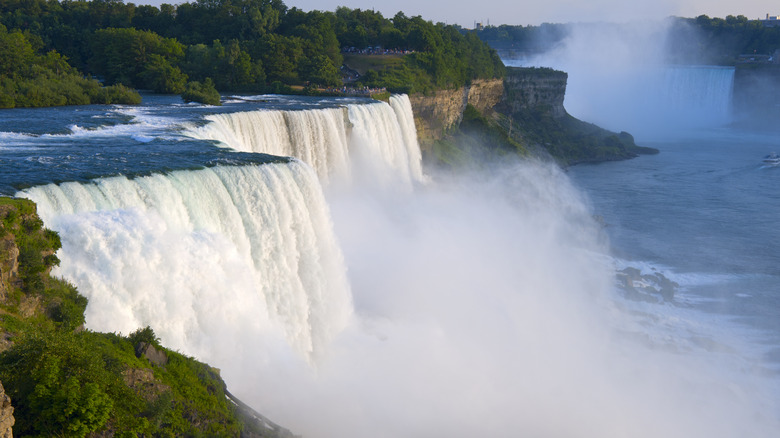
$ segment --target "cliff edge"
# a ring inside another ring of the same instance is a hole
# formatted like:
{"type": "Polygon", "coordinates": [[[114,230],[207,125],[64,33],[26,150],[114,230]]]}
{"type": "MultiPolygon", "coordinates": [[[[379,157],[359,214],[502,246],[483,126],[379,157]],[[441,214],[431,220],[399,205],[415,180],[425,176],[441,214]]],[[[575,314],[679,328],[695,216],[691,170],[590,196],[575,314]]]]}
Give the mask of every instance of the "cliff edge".
{"type": "Polygon", "coordinates": [[[655,149],[638,147],[630,134],[612,132],[574,118],[565,111],[564,102],[568,74],[548,68],[520,68],[508,67],[506,76],[502,79],[476,81],[465,87],[449,90],[440,90],[431,95],[410,95],[423,156],[427,161],[449,165],[462,164],[478,157],[497,155],[501,157],[510,153],[552,159],[564,166],[587,162],[595,162],[628,159],[644,153],[658,153],[655,149]]]}

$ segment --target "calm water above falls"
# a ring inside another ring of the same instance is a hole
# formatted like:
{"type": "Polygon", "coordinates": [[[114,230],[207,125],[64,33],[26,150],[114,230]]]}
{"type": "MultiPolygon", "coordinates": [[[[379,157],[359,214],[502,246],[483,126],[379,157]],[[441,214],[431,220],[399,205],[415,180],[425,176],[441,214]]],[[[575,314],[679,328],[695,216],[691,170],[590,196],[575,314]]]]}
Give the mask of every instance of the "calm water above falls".
{"type": "Polygon", "coordinates": [[[178,96],[147,95],[140,106],[99,105],[47,108],[0,110],[0,193],[9,195],[21,188],[54,182],[73,181],[86,181],[93,178],[122,174],[132,176],[182,169],[200,168],[205,166],[261,163],[276,159],[262,154],[248,153],[215,146],[215,139],[198,139],[188,135],[187,130],[207,123],[207,117],[222,113],[263,110],[295,110],[344,107],[349,104],[369,102],[365,99],[317,99],[304,97],[264,96],[253,101],[245,99],[228,100],[222,107],[183,104],[178,96]]]}

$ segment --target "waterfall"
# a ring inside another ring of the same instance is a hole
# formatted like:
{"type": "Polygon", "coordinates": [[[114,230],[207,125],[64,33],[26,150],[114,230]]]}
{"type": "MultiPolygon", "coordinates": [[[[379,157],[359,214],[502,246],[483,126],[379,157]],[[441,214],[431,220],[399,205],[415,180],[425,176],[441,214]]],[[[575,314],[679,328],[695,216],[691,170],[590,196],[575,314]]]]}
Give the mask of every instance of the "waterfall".
{"type": "Polygon", "coordinates": [[[390,97],[390,104],[379,101],[366,104],[351,104],[338,108],[299,110],[262,110],[210,115],[206,117],[207,125],[188,130],[185,134],[199,139],[212,140],[223,146],[246,152],[257,152],[298,158],[313,167],[323,183],[327,183],[334,177],[350,179],[356,168],[364,172],[367,165],[375,175],[390,175],[407,183],[423,180],[420,151],[410,101],[405,94],[390,97]],[[360,163],[353,163],[356,158],[360,163]]]}
{"type": "Polygon", "coordinates": [[[694,128],[725,126],[732,120],[732,96],[734,69],[729,67],[703,66],[669,66],[657,67],[638,66],[631,68],[593,72],[589,70],[580,71],[573,67],[569,72],[569,79],[565,101],[566,109],[574,116],[616,131],[627,131],[639,136],[655,137],[666,133],[694,128]]]}
{"type": "Polygon", "coordinates": [[[192,171],[179,171],[136,178],[115,177],[99,179],[89,183],[72,182],[33,187],[18,194],[37,202],[39,214],[47,225],[62,236],[61,265],[54,273],[74,282],[90,301],[86,317],[90,329],[127,332],[151,324],[167,345],[198,352],[209,348],[218,332],[232,337],[248,330],[279,333],[292,348],[310,360],[343,328],[351,312],[351,298],[343,258],[334,236],[330,214],[316,177],[309,167],[296,161],[255,166],[225,166],[192,171]]]}
{"type": "Polygon", "coordinates": [[[323,181],[327,181],[331,174],[343,175],[347,172],[349,162],[346,112],[344,108],[328,108],[296,111],[262,110],[210,115],[205,118],[210,122],[202,127],[190,130],[187,134],[199,139],[214,140],[225,146],[244,152],[257,152],[275,155],[296,157],[310,165],[323,181]]]}
{"type": "Polygon", "coordinates": [[[417,139],[410,103],[407,96],[391,96],[390,105],[383,102],[365,105],[348,105],[349,119],[353,126],[350,142],[350,149],[359,159],[360,168],[365,172],[371,172],[376,178],[390,178],[388,171],[406,181],[419,181],[423,179],[421,164],[421,155],[417,139]]]}
{"type": "Polygon", "coordinates": [[[686,115],[699,124],[705,123],[724,124],[730,121],[734,72],[734,68],[705,66],[676,66],[663,69],[659,78],[659,83],[654,87],[659,94],[661,103],[666,105],[673,114],[686,115]]]}

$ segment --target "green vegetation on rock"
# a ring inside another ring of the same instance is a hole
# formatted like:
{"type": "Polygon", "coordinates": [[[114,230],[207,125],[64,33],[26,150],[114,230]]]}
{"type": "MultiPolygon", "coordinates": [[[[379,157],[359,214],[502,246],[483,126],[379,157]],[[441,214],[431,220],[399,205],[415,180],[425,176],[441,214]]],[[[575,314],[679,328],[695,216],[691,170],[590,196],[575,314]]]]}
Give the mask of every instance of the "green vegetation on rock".
{"type": "Polygon", "coordinates": [[[221,105],[220,96],[219,92],[216,89],[211,79],[207,78],[203,83],[196,82],[194,81],[187,84],[182,96],[183,100],[186,102],[197,102],[217,106],[221,105]]]}
{"type": "Polygon", "coordinates": [[[230,398],[217,370],[194,359],[164,348],[150,327],[142,328],[126,336],[113,333],[98,333],[83,328],[87,300],[69,283],[49,276],[49,270],[60,262],[54,254],[61,244],[58,234],[44,228],[36,213],[36,205],[29,200],[0,197],[0,380],[14,405],[14,436],[50,436],[83,437],[93,433],[104,436],[290,436],[285,429],[260,426],[230,398]]]}
{"type": "Polygon", "coordinates": [[[452,168],[471,167],[513,157],[527,155],[528,151],[524,146],[509,136],[507,132],[497,121],[482,114],[469,103],[464,111],[461,123],[449,131],[444,138],[434,141],[431,150],[432,157],[426,157],[429,161],[452,168]]]}

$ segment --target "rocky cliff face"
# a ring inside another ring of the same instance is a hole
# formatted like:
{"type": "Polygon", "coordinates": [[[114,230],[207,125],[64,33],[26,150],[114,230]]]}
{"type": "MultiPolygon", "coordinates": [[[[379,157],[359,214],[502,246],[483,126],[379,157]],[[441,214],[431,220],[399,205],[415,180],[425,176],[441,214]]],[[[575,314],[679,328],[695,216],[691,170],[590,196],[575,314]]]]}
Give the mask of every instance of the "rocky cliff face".
{"type": "Polygon", "coordinates": [[[567,73],[543,68],[513,68],[509,67],[505,79],[477,80],[468,86],[451,90],[440,90],[429,96],[418,94],[410,96],[419,137],[423,148],[432,141],[442,139],[448,130],[460,123],[467,104],[472,105],[483,114],[498,109],[510,114],[525,110],[542,110],[556,118],[563,117],[566,113],[563,105],[566,88],[567,73]]]}
{"type": "Polygon", "coordinates": [[[465,87],[449,90],[439,90],[435,94],[428,96],[420,94],[411,95],[410,99],[413,109],[419,139],[423,148],[432,141],[441,139],[448,130],[460,123],[467,104],[471,104],[481,111],[486,111],[491,109],[499,103],[504,93],[504,84],[502,79],[495,79],[491,80],[478,80],[465,87]]]}
{"type": "Polygon", "coordinates": [[[11,405],[11,399],[5,392],[1,382],[0,385],[0,438],[12,438],[12,428],[15,423],[13,415],[14,408],[11,405]]]}
{"type": "Polygon", "coordinates": [[[476,81],[469,86],[453,90],[442,90],[431,96],[414,95],[410,96],[424,159],[429,159],[450,165],[467,162],[475,157],[483,156],[492,149],[517,152],[552,159],[564,166],[580,163],[627,159],[643,153],[657,153],[654,149],[638,147],[630,134],[610,132],[588,123],[576,119],[568,114],[563,106],[568,73],[547,68],[508,68],[504,79],[476,81]],[[472,111],[470,117],[473,121],[465,132],[460,130],[467,105],[473,106],[481,116],[475,116],[472,111]],[[476,154],[470,153],[477,150],[481,151],[476,154]]]}
{"type": "Polygon", "coordinates": [[[505,92],[502,98],[501,103],[508,113],[513,114],[526,110],[541,110],[555,118],[560,118],[567,115],[563,105],[568,75],[564,72],[545,68],[508,68],[504,84],[505,92]]]}

